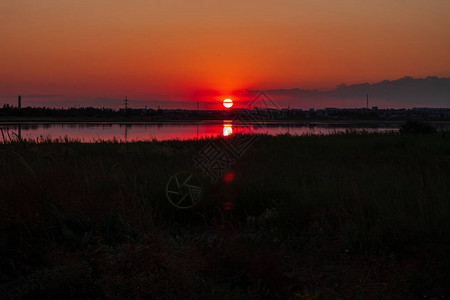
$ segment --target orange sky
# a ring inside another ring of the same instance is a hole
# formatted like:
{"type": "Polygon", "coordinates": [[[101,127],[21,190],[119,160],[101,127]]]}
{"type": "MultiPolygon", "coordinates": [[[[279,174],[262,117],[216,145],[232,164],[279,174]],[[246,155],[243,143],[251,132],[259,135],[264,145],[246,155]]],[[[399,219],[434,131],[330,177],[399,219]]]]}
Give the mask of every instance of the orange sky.
{"type": "Polygon", "coordinates": [[[48,94],[68,97],[103,98],[120,98],[125,95],[137,99],[182,99],[198,90],[215,90],[225,95],[231,90],[282,88],[331,88],[342,82],[353,83],[397,78],[407,75],[418,77],[431,75],[450,76],[450,1],[446,0],[284,0],[262,0],[256,1],[234,0],[223,1],[203,0],[130,0],[126,1],[112,0],[73,1],[61,0],[13,0],[0,2],[0,95],[4,97],[20,94],[48,94]]]}

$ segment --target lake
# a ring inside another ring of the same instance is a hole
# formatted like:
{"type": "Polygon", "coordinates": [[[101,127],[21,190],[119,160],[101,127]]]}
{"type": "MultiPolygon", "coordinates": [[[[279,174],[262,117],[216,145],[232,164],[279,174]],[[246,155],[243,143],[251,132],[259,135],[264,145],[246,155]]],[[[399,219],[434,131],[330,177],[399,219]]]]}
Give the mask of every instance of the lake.
{"type": "Polygon", "coordinates": [[[221,135],[257,133],[262,133],[271,135],[288,134],[296,135],[317,134],[331,134],[336,132],[355,131],[382,132],[398,130],[398,125],[390,123],[351,124],[297,123],[267,123],[263,125],[219,120],[221,121],[181,122],[118,123],[112,122],[104,123],[94,122],[72,123],[20,123],[1,124],[0,128],[5,139],[19,135],[23,138],[53,138],[67,137],[71,139],[77,139],[84,142],[99,140],[140,141],[152,139],[163,140],[179,139],[181,140],[206,138],[221,135]]]}

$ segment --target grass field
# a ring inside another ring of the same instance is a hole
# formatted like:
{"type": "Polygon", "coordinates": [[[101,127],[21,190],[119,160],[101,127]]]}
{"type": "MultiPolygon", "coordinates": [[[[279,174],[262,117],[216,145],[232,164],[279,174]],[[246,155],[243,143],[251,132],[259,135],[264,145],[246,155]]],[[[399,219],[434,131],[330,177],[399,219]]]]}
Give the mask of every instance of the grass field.
{"type": "Polygon", "coordinates": [[[1,232],[0,293],[8,297],[87,298],[215,298],[219,299],[278,298],[311,299],[336,298],[361,299],[438,297],[450,294],[450,133],[441,132],[427,135],[350,133],[325,136],[261,136],[232,168],[236,178],[231,182],[219,181],[212,185],[195,167],[193,158],[209,141],[183,141],[85,144],[72,141],[14,141],[0,145],[0,228],[1,232]],[[165,189],[169,177],[183,170],[197,171],[203,183],[204,192],[201,202],[192,210],[179,210],[166,200],[165,189]]]}

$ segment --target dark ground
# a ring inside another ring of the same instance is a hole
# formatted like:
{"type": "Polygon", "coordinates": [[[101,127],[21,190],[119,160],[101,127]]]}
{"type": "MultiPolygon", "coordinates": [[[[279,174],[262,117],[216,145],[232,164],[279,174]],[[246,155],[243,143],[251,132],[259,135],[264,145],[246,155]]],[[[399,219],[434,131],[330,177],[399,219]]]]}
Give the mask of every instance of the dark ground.
{"type": "Polygon", "coordinates": [[[450,269],[450,134],[442,132],[422,135],[398,134],[344,134],[328,136],[279,137],[261,136],[231,169],[235,176],[231,183],[221,180],[212,185],[195,167],[193,158],[209,141],[185,141],[85,144],[74,142],[49,142],[38,143],[18,141],[0,145],[0,293],[3,298],[215,298],[380,299],[437,299],[449,295],[450,269]],[[204,192],[200,203],[191,210],[178,210],[168,202],[165,195],[166,183],[173,174],[185,170],[197,172],[203,183],[204,192]]]}

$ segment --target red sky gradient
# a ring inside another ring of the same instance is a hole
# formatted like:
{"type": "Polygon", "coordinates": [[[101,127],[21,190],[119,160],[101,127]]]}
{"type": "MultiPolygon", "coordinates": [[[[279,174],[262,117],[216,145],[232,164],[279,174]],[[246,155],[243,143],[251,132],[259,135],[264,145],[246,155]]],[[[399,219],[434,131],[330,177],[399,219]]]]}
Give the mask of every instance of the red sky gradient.
{"type": "Polygon", "coordinates": [[[409,75],[414,77],[435,76],[450,76],[450,0],[367,0],[327,1],[317,0],[203,1],[162,0],[148,1],[136,0],[124,1],[110,0],[74,1],[48,0],[15,0],[0,2],[0,103],[13,103],[17,94],[33,96],[28,98],[29,103],[52,103],[56,106],[92,104],[117,107],[125,94],[134,101],[131,106],[138,107],[142,104],[170,106],[167,101],[179,101],[176,105],[195,109],[195,101],[220,101],[244,90],[291,88],[331,88],[340,83],[372,82],[409,75]]]}

